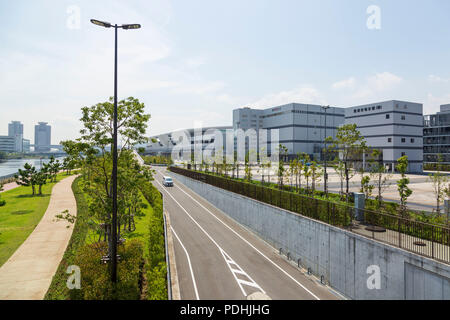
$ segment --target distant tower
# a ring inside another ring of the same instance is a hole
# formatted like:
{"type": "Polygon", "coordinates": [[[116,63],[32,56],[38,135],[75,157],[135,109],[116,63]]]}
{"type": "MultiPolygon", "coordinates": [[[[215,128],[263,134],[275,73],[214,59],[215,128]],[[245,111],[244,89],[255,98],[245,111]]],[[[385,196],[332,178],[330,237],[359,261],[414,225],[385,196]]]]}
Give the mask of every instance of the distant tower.
{"type": "Polygon", "coordinates": [[[48,152],[50,151],[51,139],[51,126],[47,125],[47,122],[39,122],[38,125],[35,125],[35,152],[48,152]]]}
{"type": "Polygon", "coordinates": [[[12,122],[8,124],[8,136],[13,137],[14,137],[14,151],[17,152],[23,152],[23,124],[19,121],[12,121],[12,122]]]}

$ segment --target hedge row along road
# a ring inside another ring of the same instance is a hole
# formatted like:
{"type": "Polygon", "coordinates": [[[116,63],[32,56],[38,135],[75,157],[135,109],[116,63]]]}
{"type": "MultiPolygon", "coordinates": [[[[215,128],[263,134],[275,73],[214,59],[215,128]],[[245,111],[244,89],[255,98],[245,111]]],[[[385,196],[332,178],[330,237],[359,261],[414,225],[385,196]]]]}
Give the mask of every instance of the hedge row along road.
{"type": "Polygon", "coordinates": [[[164,207],[171,219],[171,230],[173,234],[177,269],[179,279],[181,299],[232,299],[245,299],[250,295],[260,292],[272,299],[321,300],[341,299],[339,295],[330,288],[321,284],[316,278],[310,277],[280,256],[275,249],[228,217],[221,211],[178,181],[174,178],[174,187],[163,187],[162,182],[162,176],[172,176],[165,168],[154,168],[156,172],[154,184],[164,195],[164,207]]]}

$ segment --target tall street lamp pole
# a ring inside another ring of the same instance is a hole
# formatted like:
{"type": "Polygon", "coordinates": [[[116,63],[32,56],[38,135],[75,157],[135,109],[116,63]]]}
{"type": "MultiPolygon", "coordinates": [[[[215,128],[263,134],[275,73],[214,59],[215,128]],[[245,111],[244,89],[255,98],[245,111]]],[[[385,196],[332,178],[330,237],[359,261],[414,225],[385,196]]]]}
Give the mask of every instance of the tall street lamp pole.
{"type": "Polygon", "coordinates": [[[111,282],[117,282],[117,210],[117,164],[118,160],[117,141],[117,69],[117,31],[119,27],[126,30],[131,29],[138,29],[142,26],[139,24],[128,24],[119,26],[116,24],[113,25],[110,23],[92,19],[90,20],[93,24],[107,28],[113,27],[115,30],[115,50],[114,73],[114,101],[113,124],[113,146],[112,150],[113,156],[112,181],[112,216],[111,239],[111,247],[109,260],[111,264],[111,282]]]}
{"type": "Polygon", "coordinates": [[[327,139],[326,135],[327,123],[327,109],[331,108],[329,107],[331,106],[322,106],[325,112],[325,133],[324,142],[325,146],[324,163],[324,190],[326,198],[328,195],[328,186],[327,181],[328,183],[327,164],[327,139]]]}

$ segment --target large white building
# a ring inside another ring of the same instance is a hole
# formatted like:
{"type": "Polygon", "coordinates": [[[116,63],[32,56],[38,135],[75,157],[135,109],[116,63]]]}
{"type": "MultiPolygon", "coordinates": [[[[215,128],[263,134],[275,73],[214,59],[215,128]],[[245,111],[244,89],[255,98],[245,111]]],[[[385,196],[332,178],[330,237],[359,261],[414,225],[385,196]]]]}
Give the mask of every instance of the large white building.
{"type": "Polygon", "coordinates": [[[422,172],[423,156],[423,104],[402,101],[392,100],[390,101],[381,102],[351,107],[345,109],[345,124],[353,123],[357,125],[357,128],[365,139],[368,146],[374,149],[378,149],[383,151],[383,162],[393,171],[398,158],[404,155],[408,156],[409,166],[409,172],[422,172]]]}
{"type": "MultiPolygon", "coordinates": [[[[261,110],[260,109],[242,108],[233,110],[233,129],[243,129],[241,130],[256,129],[279,130],[279,143],[285,146],[288,150],[288,157],[291,158],[302,152],[309,154],[311,158],[318,160],[322,160],[322,152],[325,146],[324,141],[326,137],[331,136],[334,138],[338,127],[344,123],[345,111],[343,108],[330,107],[327,109],[322,106],[307,104],[292,103],[261,110]]],[[[268,136],[272,135],[269,131],[268,136]]]]}
{"type": "Polygon", "coordinates": [[[180,149],[183,143],[182,139],[186,134],[190,140],[188,144],[190,144],[192,154],[195,150],[196,145],[203,150],[212,146],[215,142],[216,132],[213,130],[217,130],[221,133],[224,147],[226,146],[225,137],[226,130],[231,130],[232,126],[222,126],[220,127],[208,127],[197,129],[192,128],[183,130],[179,130],[150,137],[150,142],[145,145],[145,154],[156,155],[171,156],[173,150],[177,145],[180,149]]]}

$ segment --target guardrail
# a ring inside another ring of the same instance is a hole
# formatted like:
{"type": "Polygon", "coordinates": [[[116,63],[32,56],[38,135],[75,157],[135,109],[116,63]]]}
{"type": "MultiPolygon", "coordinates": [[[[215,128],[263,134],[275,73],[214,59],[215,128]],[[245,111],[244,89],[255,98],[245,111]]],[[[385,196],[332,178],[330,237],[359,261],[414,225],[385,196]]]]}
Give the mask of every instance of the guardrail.
{"type": "Polygon", "coordinates": [[[291,211],[304,216],[327,223],[334,226],[346,229],[364,236],[428,257],[450,264],[450,228],[440,225],[434,225],[401,217],[363,209],[355,209],[354,207],[310,197],[296,193],[255,184],[233,179],[171,166],[171,171],[202,182],[287,210],[291,211]],[[364,210],[364,222],[355,221],[356,210],[364,210]]]}

